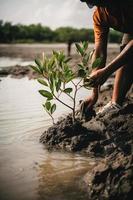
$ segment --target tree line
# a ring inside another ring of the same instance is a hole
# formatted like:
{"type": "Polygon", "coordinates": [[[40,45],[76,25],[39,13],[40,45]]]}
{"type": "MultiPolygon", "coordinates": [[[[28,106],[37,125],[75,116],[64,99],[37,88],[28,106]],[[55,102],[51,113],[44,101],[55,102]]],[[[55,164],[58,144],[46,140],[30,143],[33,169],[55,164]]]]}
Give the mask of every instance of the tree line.
{"type": "MultiPolygon", "coordinates": [[[[49,27],[41,25],[40,23],[36,24],[25,25],[21,24],[15,24],[15,25],[10,22],[4,22],[0,19],[0,43],[22,43],[29,42],[27,43],[38,42],[43,42],[47,43],[56,42],[63,42],[67,43],[71,45],[73,42],[84,41],[89,41],[90,43],[94,42],[94,34],[93,29],[85,29],[87,28],[78,29],[71,27],[61,27],[54,30],[53,30],[49,27]]],[[[112,43],[120,43],[122,35],[122,34],[114,30],[111,30],[109,36],[109,42],[112,43]]]]}

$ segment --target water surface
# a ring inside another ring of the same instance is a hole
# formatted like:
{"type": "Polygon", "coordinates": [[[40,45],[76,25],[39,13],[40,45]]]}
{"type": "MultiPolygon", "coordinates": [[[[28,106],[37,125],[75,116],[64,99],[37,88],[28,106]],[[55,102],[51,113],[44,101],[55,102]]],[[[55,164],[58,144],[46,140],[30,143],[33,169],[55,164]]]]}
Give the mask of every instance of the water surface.
{"type": "Polygon", "coordinates": [[[31,65],[35,63],[33,61],[25,60],[21,58],[15,58],[2,56],[1,58],[0,56],[0,68],[3,67],[9,67],[17,65],[24,66],[31,65]]]}
{"type": "MultiPolygon", "coordinates": [[[[12,79],[9,77],[5,78],[1,78],[0,87],[0,200],[36,200],[38,199],[51,200],[55,199],[60,200],[87,200],[87,196],[80,184],[83,176],[87,171],[92,169],[95,164],[95,162],[84,155],[61,152],[48,152],[43,145],[39,143],[39,138],[43,131],[47,129],[52,123],[50,118],[44,111],[41,105],[44,100],[37,91],[40,89],[40,85],[34,80],[28,80],[27,78],[19,79],[12,79]]],[[[56,114],[54,115],[55,119],[69,112],[63,105],[59,104],[56,114]]],[[[84,90],[78,95],[77,99],[84,98],[88,93],[88,91],[84,90]]],[[[65,96],[61,98],[66,98],[65,96]]]]}

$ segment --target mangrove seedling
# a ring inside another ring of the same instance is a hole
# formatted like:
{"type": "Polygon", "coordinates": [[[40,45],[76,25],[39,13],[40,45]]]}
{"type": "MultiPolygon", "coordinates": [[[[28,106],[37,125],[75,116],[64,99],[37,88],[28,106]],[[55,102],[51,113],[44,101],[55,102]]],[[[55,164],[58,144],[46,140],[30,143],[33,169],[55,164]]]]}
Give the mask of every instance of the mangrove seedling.
{"type": "Polygon", "coordinates": [[[89,68],[89,62],[91,58],[91,52],[89,52],[88,47],[88,42],[85,41],[81,43],[76,43],[76,49],[78,53],[80,56],[80,63],[77,64],[77,71],[75,72],[72,71],[73,66],[70,63],[71,58],[70,57],[66,57],[66,55],[62,52],[53,51],[52,56],[49,58],[43,54],[42,59],[35,59],[35,65],[30,67],[34,70],[43,78],[38,78],[38,82],[45,87],[38,92],[41,94],[44,98],[45,96],[45,102],[43,106],[45,110],[50,116],[52,118],[53,124],[54,122],[53,114],[56,110],[56,104],[54,100],[57,100],[72,111],[72,115],[73,123],[75,122],[76,108],[76,100],[77,92],[81,89],[79,88],[85,87],[90,90],[89,83],[90,79],[88,78],[90,73],[92,69],[97,67],[101,65],[102,59],[99,58],[95,60],[95,62],[89,68]],[[68,96],[71,100],[72,101],[72,105],[67,104],[66,101],[64,101],[60,98],[62,93],[63,93],[68,96]],[[68,83],[72,82],[73,87],[68,87],[68,83]],[[74,80],[78,75],[79,79],[76,83],[74,80]]]}

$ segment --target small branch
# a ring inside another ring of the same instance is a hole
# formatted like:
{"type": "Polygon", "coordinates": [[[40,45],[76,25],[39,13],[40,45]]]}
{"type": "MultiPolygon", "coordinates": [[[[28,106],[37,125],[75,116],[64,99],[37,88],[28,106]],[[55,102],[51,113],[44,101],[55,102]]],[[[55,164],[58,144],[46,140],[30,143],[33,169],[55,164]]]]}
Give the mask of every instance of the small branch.
{"type": "Polygon", "coordinates": [[[59,98],[62,92],[61,88],[60,90],[59,88],[60,92],[58,95],[58,99],[59,98]]]}
{"type": "Polygon", "coordinates": [[[53,123],[54,124],[55,124],[54,119],[52,115],[50,115],[52,119],[53,123]]]}
{"type": "Polygon", "coordinates": [[[45,109],[49,116],[51,117],[53,124],[55,124],[53,116],[45,109]]]}
{"type": "Polygon", "coordinates": [[[78,89],[77,86],[79,86],[75,84],[75,90],[73,100],[73,121],[75,121],[75,115],[76,101],[76,97],[78,89]]]}
{"type": "Polygon", "coordinates": [[[55,98],[57,100],[64,105],[70,109],[73,110],[73,108],[62,101],[57,97],[53,94],[53,95],[55,98]]]}
{"type": "Polygon", "coordinates": [[[76,86],[76,84],[72,81],[71,81],[74,86],[76,86]]]}
{"type": "Polygon", "coordinates": [[[77,86],[82,82],[83,78],[81,79],[80,80],[77,84],[77,86]]]}
{"type": "Polygon", "coordinates": [[[61,93],[63,93],[67,95],[67,96],[73,100],[73,97],[67,93],[65,93],[60,87],[60,91],[61,91],[59,95],[58,94],[58,99],[60,97],[61,93]]]}
{"type": "Polygon", "coordinates": [[[78,89],[76,90],[82,89],[80,88],[84,87],[84,85],[80,85],[78,89]]]}
{"type": "Polygon", "coordinates": [[[75,103],[76,101],[75,102],[76,98],[77,90],[77,85],[75,86],[74,99],[74,105],[75,107],[75,103]]]}
{"type": "MultiPolygon", "coordinates": [[[[77,86],[83,81],[83,77],[78,83],[77,86]]],[[[80,85],[79,88],[76,89],[78,90],[83,87],[84,87],[84,85],[80,85]]]]}
{"type": "Polygon", "coordinates": [[[67,95],[67,96],[73,100],[73,97],[67,93],[66,93],[63,91],[62,90],[63,93],[67,95]]]}

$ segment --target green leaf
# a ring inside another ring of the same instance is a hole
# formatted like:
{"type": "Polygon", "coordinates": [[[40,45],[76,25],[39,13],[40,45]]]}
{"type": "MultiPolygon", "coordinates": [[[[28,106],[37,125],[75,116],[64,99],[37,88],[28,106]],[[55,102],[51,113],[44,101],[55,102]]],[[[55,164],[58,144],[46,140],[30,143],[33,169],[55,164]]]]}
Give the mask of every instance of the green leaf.
{"type": "Polygon", "coordinates": [[[65,58],[64,63],[68,63],[72,58],[70,57],[66,59],[65,58]]]}
{"type": "Polygon", "coordinates": [[[55,63],[55,58],[53,56],[49,61],[48,65],[51,70],[52,68],[55,63]]]}
{"type": "Polygon", "coordinates": [[[31,68],[35,71],[40,74],[41,73],[40,68],[39,70],[36,66],[30,65],[31,68]]]}
{"type": "Polygon", "coordinates": [[[58,81],[54,84],[56,84],[56,91],[58,92],[61,86],[61,80],[59,78],[58,81]]]}
{"type": "Polygon", "coordinates": [[[93,69],[97,68],[101,66],[103,61],[103,58],[100,57],[98,58],[94,61],[92,65],[92,69],[93,69]]]}
{"type": "Polygon", "coordinates": [[[69,76],[71,74],[71,70],[69,70],[69,68],[65,70],[64,71],[65,78],[69,76]]]}
{"type": "Polygon", "coordinates": [[[39,68],[41,73],[43,72],[43,68],[41,62],[37,57],[35,60],[35,62],[39,68]]]}
{"type": "Polygon", "coordinates": [[[39,93],[43,96],[47,98],[48,100],[52,100],[53,99],[53,95],[48,91],[44,90],[39,90],[39,93]]]}
{"type": "Polygon", "coordinates": [[[78,52],[83,56],[84,54],[84,52],[81,46],[77,43],[75,44],[78,52]]]}
{"type": "Polygon", "coordinates": [[[41,84],[45,86],[48,86],[47,82],[42,79],[41,80],[40,78],[36,80],[41,84]]]}
{"type": "Polygon", "coordinates": [[[55,112],[56,108],[56,104],[54,104],[51,106],[50,113],[53,114],[55,112]]]}
{"type": "Polygon", "coordinates": [[[84,66],[82,64],[78,64],[78,66],[80,69],[84,69],[84,66]]]}
{"type": "Polygon", "coordinates": [[[84,41],[83,44],[84,50],[87,50],[88,46],[89,43],[86,41],[84,41]]]}
{"type": "Polygon", "coordinates": [[[54,75],[55,74],[51,73],[49,78],[50,86],[51,91],[54,92],[55,86],[55,80],[54,75]]]}
{"type": "Polygon", "coordinates": [[[86,53],[83,58],[83,65],[86,66],[88,64],[87,55],[86,53]]]}
{"type": "Polygon", "coordinates": [[[45,61],[44,59],[42,66],[43,70],[43,72],[47,73],[48,69],[48,61],[47,57],[45,57],[45,61]]]}
{"type": "Polygon", "coordinates": [[[71,77],[67,78],[67,83],[71,81],[75,78],[77,77],[73,74],[72,73],[71,77]]]}
{"type": "Polygon", "coordinates": [[[67,71],[66,73],[65,71],[65,78],[66,80],[72,77],[72,72],[71,71],[67,71]]]}
{"type": "Polygon", "coordinates": [[[45,108],[49,111],[51,108],[51,103],[48,101],[46,101],[45,106],[45,108]]]}
{"type": "Polygon", "coordinates": [[[83,69],[79,69],[78,74],[78,76],[83,78],[84,76],[85,78],[86,73],[87,72],[83,69]]]}
{"type": "Polygon", "coordinates": [[[54,85],[51,81],[50,85],[50,89],[53,94],[54,92],[54,85]]]}
{"type": "Polygon", "coordinates": [[[96,50],[91,50],[93,51],[89,52],[89,60],[91,60],[94,52],[96,50]]]}
{"type": "Polygon", "coordinates": [[[60,63],[64,61],[65,57],[64,53],[62,52],[61,51],[58,58],[60,63]]]}
{"type": "Polygon", "coordinates": [[[53,51],[53,55],[57,58],[58,58],[59,54],[57,51],[53,51]]]}
{"type": "Polygon", "coordinates": [[[86,57],[86,61],[88,64],[89,60],[91,60],[90,52],[86,55],[85,59],[86,57]]]}
{"type": "Polygon", "coordinates": [[[66,88],[63,92],[71,94],[69,93],[71,93],[73,89],[71,88],[66,88]]]}
{"type": "Polygon", "coordinates": [[[37,58],[36,57],[35,62],[38,66],[41,66],[41,63],[39,59],[37,58]]]}

